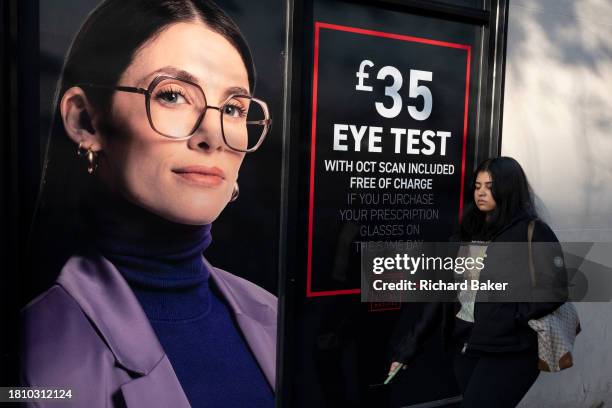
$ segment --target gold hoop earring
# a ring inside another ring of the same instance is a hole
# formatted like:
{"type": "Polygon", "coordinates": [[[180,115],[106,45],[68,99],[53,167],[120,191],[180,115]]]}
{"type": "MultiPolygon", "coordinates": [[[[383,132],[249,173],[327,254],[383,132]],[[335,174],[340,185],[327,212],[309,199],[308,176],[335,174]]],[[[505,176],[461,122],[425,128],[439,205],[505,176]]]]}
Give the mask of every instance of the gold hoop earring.
{"type": "Polygon", "coordinates": [[[82,147],[82,142],[78,144],[77,155],[80,157],[86,156],[88,163],[87,171],[90,175],[94,173],[98,166],[97,159],[97,153],[90,148],[86,149],[82,147]]]}
{"type": "Polygon", "coordinates": [[[239,186],[236,180],[235,184],[230,201],[231,202],[232,202],[236,201],[239,196],[239,186]]]}

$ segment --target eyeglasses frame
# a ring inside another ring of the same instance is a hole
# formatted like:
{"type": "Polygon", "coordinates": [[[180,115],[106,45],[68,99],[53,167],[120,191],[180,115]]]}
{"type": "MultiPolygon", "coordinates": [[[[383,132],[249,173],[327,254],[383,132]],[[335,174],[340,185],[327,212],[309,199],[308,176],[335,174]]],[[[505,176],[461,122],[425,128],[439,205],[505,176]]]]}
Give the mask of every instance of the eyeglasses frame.
{"type": "Polygon", "coordinates": [[[219,111],[219,115],[221,126],[221,133],[224,144],[232,150],[240,152],[249,153],[253,152],[259,148],[265,139],[271,127],[272,122],[267,104],[263,101],[250,95],[244,94],[231,94],[218,106],[212,106],[208,104],[205,93],[199,85],[191,81],[181,78],[165,75],[159,75],[154,78],[147,88],[134,87],[118,85],[114,86],[91,83],[86,83],[75,85],[81,87],[87,87],[104,89],[141,94],[145,96],[145,106],[149,123],[152,129],[162,136],[175,140],[186,140],[192,137],[201,124],[206,113],[209,108],[219,111]],[[152,92],[159,83],[167,79],[173,79],[195,86],[201,93],[203,97],[205,105],[196,122],[189,134],[183,137],[176,137],[165,134],[157,129],[154,124],[152,118],[150,104],[152,92]],[[265,119],[257,121],[247,121],[247,124],[255,124],[265,126],[257,143],[252,148],[244,149],[238,149],[230,145],[227,141],[224,130],[222,108],[226,105],[228,101],[236,97],[247,98],[260,104],[264,110],[265,119]]]}

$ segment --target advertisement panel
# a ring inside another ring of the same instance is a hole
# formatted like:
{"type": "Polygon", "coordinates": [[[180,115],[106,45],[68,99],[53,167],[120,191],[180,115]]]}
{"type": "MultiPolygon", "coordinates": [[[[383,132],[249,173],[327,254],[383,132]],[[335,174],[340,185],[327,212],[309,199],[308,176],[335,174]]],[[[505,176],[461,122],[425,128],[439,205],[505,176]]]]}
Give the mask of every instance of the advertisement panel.
{"type": "Polygon", "coordinates": [[[354,270],[342,270],[342,265],[353,265],[362,245],[372,245],[378,242],[407,242],[431,239],[445,233],[450,234],[462,209],[469,102],[471,45],[320,22],[315,22],[309,212],[307,297],[359,293],[359,274],[354,270]],[[345,276],[345,280],[334,282],[334,276],[345,276]]]}

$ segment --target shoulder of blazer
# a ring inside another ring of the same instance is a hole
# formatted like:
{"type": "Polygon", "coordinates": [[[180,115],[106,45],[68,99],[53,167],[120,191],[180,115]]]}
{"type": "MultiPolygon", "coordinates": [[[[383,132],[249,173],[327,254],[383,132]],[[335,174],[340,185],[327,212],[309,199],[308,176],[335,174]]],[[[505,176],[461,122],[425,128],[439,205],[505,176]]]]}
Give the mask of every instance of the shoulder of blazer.
{"type": "Polygon", "coordinates": [[[56,284],[28,304],[20,313],[21,383],[27,386],[63,386],[90,382],[94,384],[98,382],[96,369],[102,369],[102,365],[112,367],[115,362],[115,358],[75,300],[60,286],[56,284]],[[86,364],[95,370],[83,369],[86,364]]]}
{"type": "Polygon", "coordinates": [[[237,323],[246,341],[254,355],[270,385],[274,388],[276,381],[277,307],[277,298],[262,288],[244,279],[218,268],[213,267],[204,259],[211,272],[211,278],[235,315],[237,323]]]}
{"type": "MultiPolygon", "coordinates": [[[[159,346],[153,331],[142,325],[142,316],[134,316],[134,309],[130,310],[129,301],[119,298],[105,298],[108,284],[92,278],[90,284],[78,277],[71,283],[70,274],[77,271],[75,263],[96,261],[74,257],[63,271],[70,270],[58,283],[33,301],[22,311],[21,370],[21,381],[24,386],[52,387],[73,390],[72,399],[61,406],[72,407],[98,407],[163,408],[167,407],[190,408],[189,403],[169,361],[159,346]],[[118,310],[113,310],[112,306],[94,302],[105,302],[114,304],[118,310]],[[126,314],[125,320],[121,322],[117,312],[126,314]],[[98,299],[88,303],[82,296],[98,299]],[[80,285],[79,290],[69,285],[80,285]]],[[[54,407],[54,401],[36,403],[36,407],[54,407]]],[[[110,278],[103,272],[110,272],[102,265],[99,270],[102,274],[99,279],[110,278]]],[[[93,265],[80,265],[87,269],[93,265]]]]}

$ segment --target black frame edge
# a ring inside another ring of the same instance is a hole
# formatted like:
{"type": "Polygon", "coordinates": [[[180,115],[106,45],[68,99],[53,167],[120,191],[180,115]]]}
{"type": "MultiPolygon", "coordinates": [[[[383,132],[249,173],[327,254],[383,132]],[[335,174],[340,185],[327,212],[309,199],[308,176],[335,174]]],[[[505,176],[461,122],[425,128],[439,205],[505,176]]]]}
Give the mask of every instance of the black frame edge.
{"type": "Polygon", "coordinates": [[[278,305],[279,309],[277,339],[277,361],[276,390],[275,407],[281,408],[291,401],[292,396],[290,384],[285,382],[293,377],[285,371],[291,372],[293,365],[291,358],[293,345],[293,326],[291,318],[294,310],[293,301],[295,297],[295,278],[291,260],[295,258],[295,233],[290,229],[289,220],[295,220],[295,206],[292,200],[297,196],[297,185],[290,180],[295,180],[297,176],[298,153],[292,142],[295,135],[299,135],[298,131],[299,117],[299,101],[292,96],[300,94],[300,67],[301,57],[295,55],[296,49],[295,45],[302,41],[300,28],[295,25],[301,23],[301,16],[303,5],[301,0],[285,0],[285,32],[283,82],[283,112],[280,219],[278,266],[278,305]]]}

